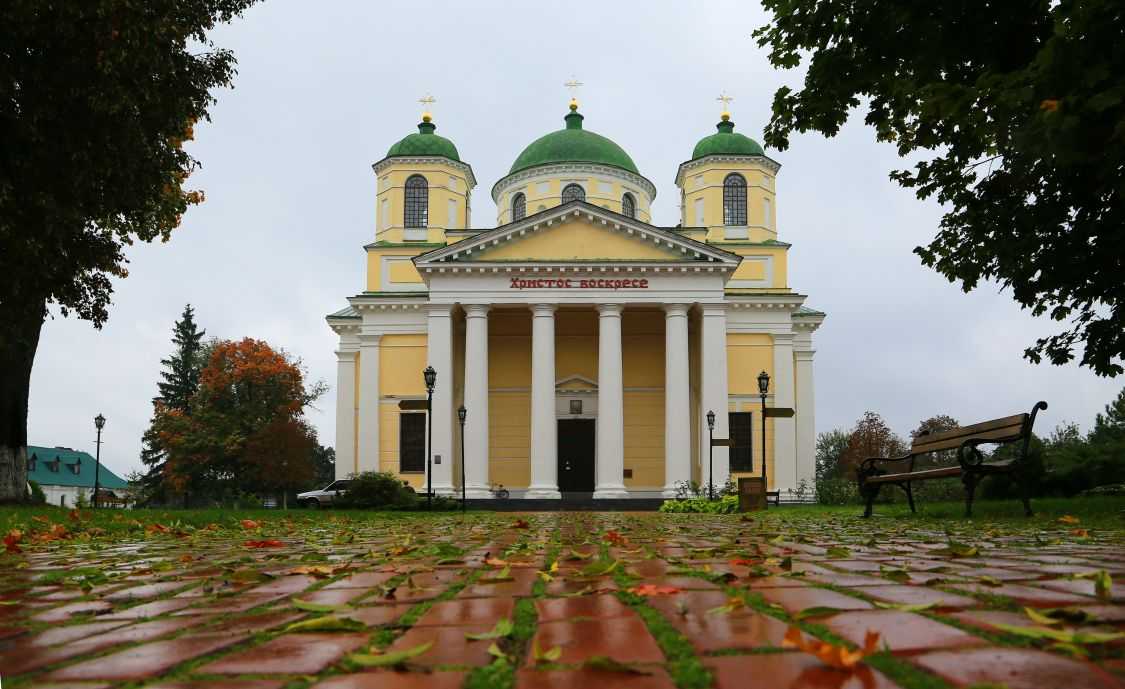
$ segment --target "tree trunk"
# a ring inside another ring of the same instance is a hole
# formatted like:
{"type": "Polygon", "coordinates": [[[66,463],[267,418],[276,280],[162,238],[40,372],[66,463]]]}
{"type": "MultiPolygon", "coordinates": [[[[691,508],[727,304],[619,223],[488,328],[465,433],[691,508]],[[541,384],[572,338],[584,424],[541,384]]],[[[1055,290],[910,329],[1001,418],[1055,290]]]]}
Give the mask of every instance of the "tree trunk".
{"type": "Polygon", "coordinates": [[[0,366],[0,503],[22,501],[26,498],[27,474],[27,422],[30,376],[45,315],[45,300],[40,299],[33,303],[0,303],[0,366]]]}

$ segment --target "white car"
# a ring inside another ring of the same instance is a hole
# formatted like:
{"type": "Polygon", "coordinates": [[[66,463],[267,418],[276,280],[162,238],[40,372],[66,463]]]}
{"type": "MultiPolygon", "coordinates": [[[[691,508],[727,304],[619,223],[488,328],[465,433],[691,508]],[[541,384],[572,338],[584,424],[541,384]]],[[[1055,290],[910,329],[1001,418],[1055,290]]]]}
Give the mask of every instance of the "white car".
{"type": "Polygon", "coordinates": [[[335,481],[322,489],[299,493],[297,496],[298,504],[302,505],[311,509],[316,509],[330,504],[346,492],[351,483],[351,479],[344,479],[335,481]]]}

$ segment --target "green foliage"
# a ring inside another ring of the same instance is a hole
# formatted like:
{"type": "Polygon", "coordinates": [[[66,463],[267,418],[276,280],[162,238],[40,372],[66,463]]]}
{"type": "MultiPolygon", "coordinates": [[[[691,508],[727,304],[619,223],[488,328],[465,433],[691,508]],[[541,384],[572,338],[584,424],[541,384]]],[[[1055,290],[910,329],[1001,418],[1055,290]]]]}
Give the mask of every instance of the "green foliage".
{"type": "Polygon", "coordinates": [[[816,441],[815,464],[816,479],[818,483],[830,479],[843,478],[843,469],[840,462],[849,442],[850,433],[842,429],[834,429],[817,435],[816,441]]]}
{"type": "Polygon", "coordinates": [[[389,472],[373,472],[367,471],[354,476],[348,491],[332,504],[340,507],[376,509],[404,509],[412,507],[416,499],[415,493],[406,487],[399,478],[389,472]]]}
{"type": "Polygon", "coordinates": [[[861,500],[858,492],[857,483],[854,478],[827,478],[822,480],[818,480],[816,484],[816,495],[818,503],[824,505],[842,505],[859,504],[861,500]]]}
{"type": "Polygon", "coordinates": [[[318,445],[313,449],[312,458],[314,469],[314,476],[313,483],[317,486],[322,486],[327,485],[333,481],[335,477],[335,453],[334,448],[318,445]]]}
{"type": "Polygon", "coordinates": [[[203,201],[203,193],[183,187],[198,164],[183,148],[197,122],[208,120],[215,90],[232,84],[235,60],[230,51],[216,47],[208,35],[216,26],[240,15],[254,0],[185,0],[153,3],[118,0],[48,3],[31,0],[10,0],[0,5],[0,121],[5,125],[0,156],[0,302],[0,371],[0,461],[9,464],[0,487],[0,500],[21,497],[26,469],[18,464],[26,441],[26,421],[31,369],[49,304],[64,316],[74,314],[100,327],[107,319],[114,281],[127,276],[126,247],[137,242],[167,241],[189,207],[203,201]]]}
{"type": "Polygon", "coordinates": [[[46,496],[42,488],[38,482],[30,479],[27,484],[30,486],[30,503],[40,505],[46,504],[46,496]]]}
{"type": "Polygon", "coordinates": [[[705,497],[700,497],[684,499],[666,500],[660,506],[659,511],[667,513],[697,513],[730,514],[738,512],[738,495],[724,495],[714,500],[709,500],[705,497]]]}
{"type": "Polygon", "coordinates": [[[806,65],[803,88],[778,88],[765,138],[767,145],[784,151],[793,132],[815,131],[834,137],[854,109],[863,108],[878,141],[894,143],[900,156],[915,162],[912,170],[894,171],[890,177],[922,199],[936,198],[947,211],[931,244],[914,249],[922,262],[969,292],[985,281],[999,283],[1023,307],[1059,322],[1061,331],[1026,348],[1025,358],[1064,364],[1084,342],[1080,364],[1108,377],[1121,373],[1125,347],[1125,232],[1125,201],[1120,172],[1125,160],[1125,23],[1118,0],[1024,3],[1016,11],[1007,3],[974,2],[940,4],[886,0],[763,0],[773,20],[753,33],[774,66],[789,69],[806,65]]]}

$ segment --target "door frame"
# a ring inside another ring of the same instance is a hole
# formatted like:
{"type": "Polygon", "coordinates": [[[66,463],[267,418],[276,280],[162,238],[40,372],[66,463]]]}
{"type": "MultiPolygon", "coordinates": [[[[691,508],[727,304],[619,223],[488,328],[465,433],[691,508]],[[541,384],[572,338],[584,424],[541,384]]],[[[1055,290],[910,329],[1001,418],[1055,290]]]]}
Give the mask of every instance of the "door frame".
{"type": "Polygon", "coordinates": [[[559,451],[560,441],[559,426],[561,422],[570,421],[581,421],[589,423],[592,440],[592,464],[590,474],[590,488],[586,490],[561,491],[561,481],[559,481],[560,493],[591,493],[596,490],[597,482],[597,422],[595,417],[574,415],[570,417],[561,417],[556,419],[556,475],[561,477],[561,465],[564,460],[559,451]]]}

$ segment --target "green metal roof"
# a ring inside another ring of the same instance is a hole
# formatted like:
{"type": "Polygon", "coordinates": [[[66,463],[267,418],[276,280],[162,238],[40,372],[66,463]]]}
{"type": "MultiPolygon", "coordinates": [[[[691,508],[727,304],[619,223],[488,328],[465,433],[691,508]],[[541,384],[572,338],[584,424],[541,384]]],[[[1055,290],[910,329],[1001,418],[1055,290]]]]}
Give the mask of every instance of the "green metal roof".
{"type": "Polygon", "coordinates": [[[717,124],[717,132],[700,140],[695,146],[692,156],[692,161],[709,155],[731,155],[764,156],[764,150],[760,144],[745,135],[734,133],[734,122],[724,119],[717,124]]]}
{"type": "Polygon", "coordinates": [[[582,128],[583,116],[575,110],[565,116],[566,127],[539,138],[526,147],[517,158],[510,169],[510,174],[542,165],[566,162],[581,162],[602,164],[620,168],[639,175],[636,165],[627,153],[618,145],[608,138],[582,128]]]}
{"type": "MultiPolygon", "coordinates": [[[[28,479],[44,485],[94,488],[95,472],[96,460],[89,453],[61,447],[27,446],[27,454],[29,466],[28,479]]],[[[102,464],[98,472],[100,487],[108,489],[125,489],[129,484],[102,464]]]]}
{"type": "Polygon", "coordinates": [[[825,312],[820,311],[801,305],[794,313],[795,316],[822,316],[826,315],[825,312]]]}
{"type": "Polygon", "coordinates": [[[342,309],[327,316],[329,318],[358,318],[360,317],[357,311],[350,305],[342,309]]]}
{"type": "Polygon", "coordinates": [[[438,156],[461,162],[456,147],[450,140],[435,134],[436,125],[431,122],[424,121],[418,125],[418,133],[410,134],[393,145],[389,150],[386,157],[417,156],[438,156]]]}

